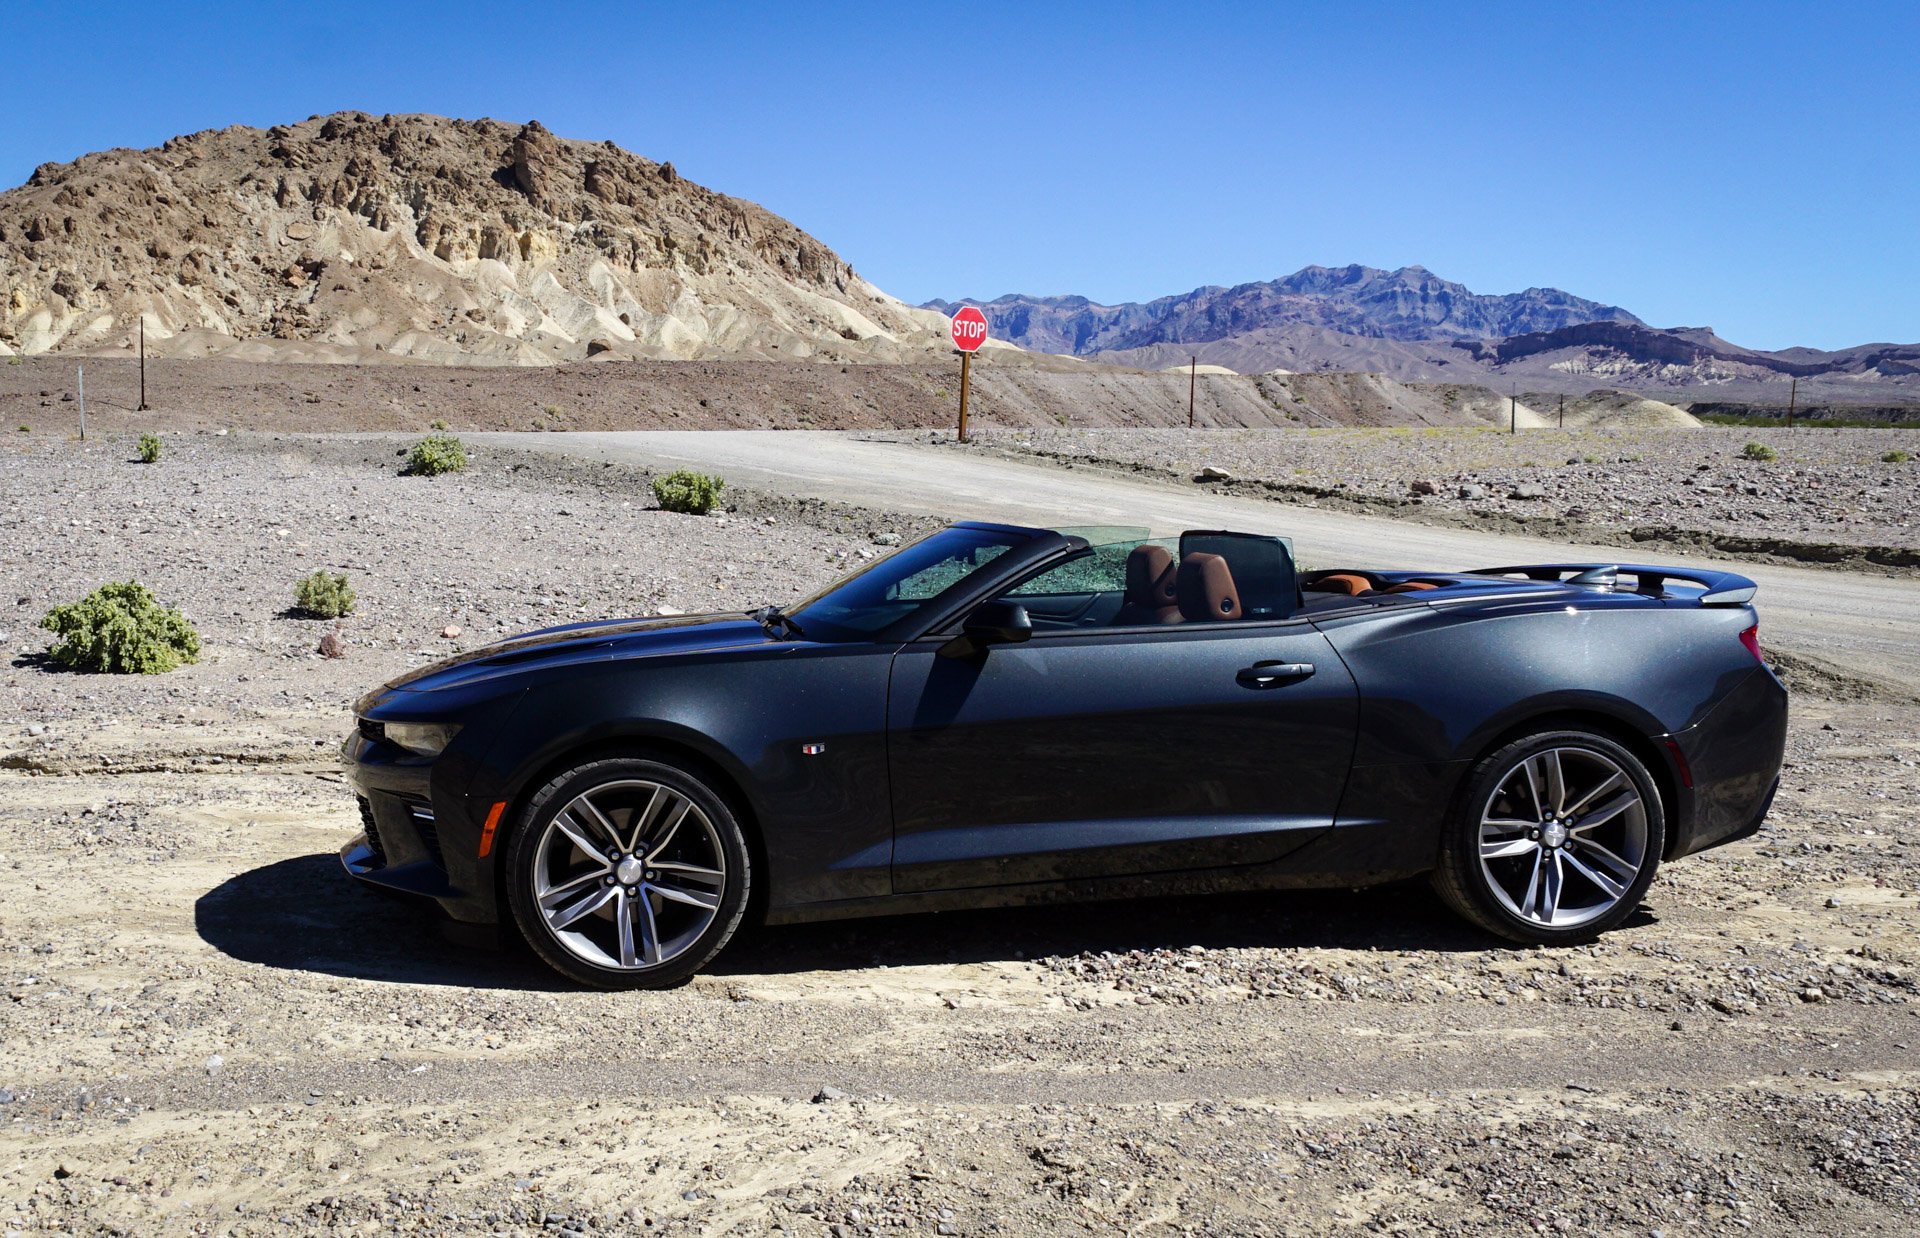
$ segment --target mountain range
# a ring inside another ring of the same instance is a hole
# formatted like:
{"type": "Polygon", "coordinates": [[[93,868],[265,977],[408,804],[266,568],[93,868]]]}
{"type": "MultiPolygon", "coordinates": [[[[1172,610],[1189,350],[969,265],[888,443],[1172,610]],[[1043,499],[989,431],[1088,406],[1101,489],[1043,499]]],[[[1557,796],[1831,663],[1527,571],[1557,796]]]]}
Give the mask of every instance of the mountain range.
{"type": "Polygon", "coordinates": [[[1920,401],[1920,345],[1873,344],[1835,351],[1796,348],[1772,352],[1744,348],[1719,338],[1710,328],[1652,326],[1627,310],[1547,287],[1496,295],[1478,293],[1416,265],[1390,271],[1353,264],[1336,268],[1310,266],[1282,279],[1227,287],[1211,286],[1142,303],[1100,304],[1083,297],[1007,295],[990,300],[932,301],[924,306],[950,315],[961,304],[977,305],[987,316],[994,336],[1026,348],[1151,369],[1185,366],[1191,359],[1244,372],[1379,372],[1404,382],[1461,382],[1577,392],[1604,385],[1720,399],[1787,399],[1784,387],[1797,378],[1809,398],[1897,402],[1920,401]]]}

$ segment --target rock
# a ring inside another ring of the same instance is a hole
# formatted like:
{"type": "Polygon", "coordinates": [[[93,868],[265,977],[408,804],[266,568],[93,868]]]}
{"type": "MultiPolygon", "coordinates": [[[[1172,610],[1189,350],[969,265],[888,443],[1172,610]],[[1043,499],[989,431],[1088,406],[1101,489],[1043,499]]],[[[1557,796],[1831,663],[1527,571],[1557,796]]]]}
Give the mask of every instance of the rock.
{"type": "Polygon", "coordinates": [[[0,1105],[8,1105],[14,1102],[16,1098],[15,1094],[12,1090],[4,1088],[0,1088],[0,1105]]]}
{"type": "Polygon", "coordinates": [[[1437,484],[1431,480],[1418,479],[1410,482],[1409,491],[1412,495],[1430,496],[1437,495],[1439,491],[1437,484]]]}
{"type": "Polygon", "coordinates": [[[595,338],[588,341],[585,354],[589,357],[612,351],[613,345],[611,341],[603,338],[595,338]]]}
{"type": "Polygon", "coordinates": [[[1828,909],[1838,909],[1841,905],[1837,897],[1829,896],[1825,901],[1824,906],[1828,909]]]}
{"type": "Polygon", "coordinates": [[[457,639],[462,633],[462,629],[457,625],[450,624],[442,628],[440,635],[442,639],[457,639]]]}
{"type": "Polygon", "coordinates": [[[1457,497],[1464,500],[1483,500],[1489,496],[1489,491],[1485,486],[1477,484],[1465,484],[1458,488],[1457,497]]]}
{"type": "Polygon", "coordinates": [[[850,1094],[840,1089],[829,1085],[821,1088],[812,1098],[812,1103],[817,1104],[831,1103],[850,1099],[850,1094]]]}
{"type": "Polygon", "coordinates": [[[208,1075],[216,1075],[222,1070],[224,1063],[222,1056],[214,1053],[205,1060],[205,1069],[208,1075]]]}
{"type": "Polygon", "coordinates": [[[896,532],[887,531],[873,534],[871,540],[874,544],[884,546],[899,546],[902,541],[901,535],[896,532]]]}
{"type": "Polygon", "coordinates": [[[662,605],[655,608],[656,615],[664,617],[671,617],[680,616],[687,613],[683,610],[674,606],[662,605]]]}
{"type": "Polygon", "coordinates": [[[1209,465],[1201,468],[1194,478],[1196,482],[1203,483],[1221,481],[1232,481],[1234,475],[1229,471],[1219,467],[1209,465]]]}
{"type": "Polygon", "coordinates": [[[1546,498],[1546,492],[1544,488],[1536,484],[1528,483],[1514,485],[1507,496],[1512,499],[1523,500],[1537,500],[1546,498]]]}
{"type": "Polygon", "coordinates": [[[346,643],[338,631],[330,631],[323,635],[318,644],[317,651],[320,655],[330,659],[345,658],[346,643]]]}

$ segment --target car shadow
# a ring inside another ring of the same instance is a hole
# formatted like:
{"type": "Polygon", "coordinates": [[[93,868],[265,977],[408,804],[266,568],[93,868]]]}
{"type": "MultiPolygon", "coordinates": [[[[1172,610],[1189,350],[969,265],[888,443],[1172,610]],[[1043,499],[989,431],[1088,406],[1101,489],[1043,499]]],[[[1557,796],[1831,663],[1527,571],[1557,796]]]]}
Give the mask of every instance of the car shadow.
{"type": "Polygon", "coordinates": [[[335,854],[321,853],[281,861],[238,874],[201,896],[195,905],[195,926],[202,939],[230,957],[269,967],[359,979],[413,984],[558,991],[571,987],[526,951],[479,950],[444,939],[445,920],[434,907],[369,889],[346,877],[335,854]]]}
{"type": "Polygon", "coordinates": [[[1358,891],[1310,890],[1137,898],[1132,900],[882,917],[754,929],[713,962],[708,972],[729,975],[769,974],[868,967],[998,962],[1048,957],[1186,948],[1352,949],[1470,952],[1499,948],[1502,943],[1465,925],[1422,884],[1406,883],[1358,891]]]}
{"type": "MultiPolygon", "coordinates": [[[[1126,901],[905,915],[747,929],[706,969],[709,974],[737,977],[889,967],[1001,962],[1085,953],[1115,953],[1191,947],[1475,952],[1509,947],[1465,925],[1420,882],[1350,892],[1318,890],[1147,898],[1126,901]]],[[[233,958],[285,970],[387,982],[546,991],[571,989],[523,946],[489,951],[445,940],[443,919],[433,908],[364,888],[342,875],[336,856],[322,853],[280,861],[235,876],[202,896],[194,909],[201,939],[233,958]]],[[[1656,918],[1643,907],[1626,924],[1630,928],[1652,924],[1656,918]]]]}

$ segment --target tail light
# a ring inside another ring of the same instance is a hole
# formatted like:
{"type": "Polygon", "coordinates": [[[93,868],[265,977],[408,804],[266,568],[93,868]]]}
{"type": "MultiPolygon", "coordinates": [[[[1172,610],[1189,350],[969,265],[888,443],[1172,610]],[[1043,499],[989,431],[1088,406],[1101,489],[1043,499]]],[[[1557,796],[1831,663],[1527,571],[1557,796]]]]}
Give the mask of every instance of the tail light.
{"type": "Polygon", "coordinates": [[[1758,662],[1764,663],[1764,658],[1758,637],[1758,627],[1756,623],[1742,631],[1739,635],[1740,641],[1758,662]]]}

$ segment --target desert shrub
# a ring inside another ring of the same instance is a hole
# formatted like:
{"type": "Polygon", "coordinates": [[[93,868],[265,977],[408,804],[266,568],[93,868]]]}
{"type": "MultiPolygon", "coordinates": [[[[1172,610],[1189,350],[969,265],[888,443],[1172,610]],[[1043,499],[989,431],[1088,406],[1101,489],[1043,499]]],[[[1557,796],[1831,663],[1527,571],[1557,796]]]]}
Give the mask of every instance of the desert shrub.
{"type": "Polygon", "coordinates": [[[548,404],[544,406],[544,411],[547,417],[552,418],[559,418],[561,415],[561,410],[559,406],[554,404],[548,404]]]}
{"type": "Polygon", "coordinates": [[[181,665],[197,661],[200,643],[194,628],[178,609],[161,606],[147,588],[132,581],[104,584],[77,602],[57,606],[44,617],[40,625],[62,638],[49,652],[50,659],[71,669],[121,674],[153,674],[171,671],[181,665]]]}
{"type": "Polygon", "coordinates": [[[459,438],[448,434],[434,434],[421,439],[412,447],[407,456],[405,472],[412,475],[433,476],[463,470],[468,461],[464,445],[459,438]]]}
{"type": "Polygon", "coordinates": [[[21,423],[18,427],[18,432],[23,433],[30,433],[31,429],[30,425],[26,423],[21,423]]]}
{"type": "Polygon", "coordinates": [[[663,510],[705,516],[715,508],[725,484],[721,478],[682,469],[653,479],[652,485],[658,503],[663,510]]]}
{"type": "Polygon", "coordinates": [[[157,462],[162,453],[162,440],[155,434],[148,432],[141,435],[138,444],[138,457],[141,462],[149,464],[157,462]]]}
{"type": "Polygon", "coordinates": [[[1886,451],[1880,458],[1881,462],[1898,464],[1907,462],[1913,458],[1907,451],[1898,449],[1886,451]]]}
{"type": "Polygon", "coordinates": [[[330,574],[322,569],[299,581],[295,590],[295,601],[297,609],[311,616],[329,619],[339,618],[350,614],[354,608],[356,596],[345,574],[330,574]]]}
{"type": "Polygon", "coordinates": [[[1757,441],[1749,441],[1743,446],[1742,455],[1749,460],[1763,462],[1771,462],[1777,460],[1778,456],[1774,448],[1757,441]]]}
{"type": "Polygon", "coordinates": [[[444,419],[436,418],[430,422],[430,429],[436,432],[443,432],[450,429],[449,423],[444,419]]]}
{"type": "Polygon", "coordinates": [[[8,364],[14,366],[24,365],[24,358],[17,354],[9,357],[8,364]]]}

